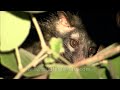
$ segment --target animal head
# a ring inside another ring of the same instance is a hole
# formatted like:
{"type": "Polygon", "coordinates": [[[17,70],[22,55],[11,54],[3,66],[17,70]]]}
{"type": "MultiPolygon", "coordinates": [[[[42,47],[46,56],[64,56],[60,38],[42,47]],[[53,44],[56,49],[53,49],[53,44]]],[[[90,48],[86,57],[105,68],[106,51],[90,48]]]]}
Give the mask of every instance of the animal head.
{"type": "Polygon", "coordinates": [[[86,30],[83,24],[82,25],[82,21],[78,15],[73,14],[69,12],[57,11],[57,15],[53,14],[54,15],[51,15],[50,19],[45,22],[41,22],[42,26],[41,24],[43,30],[45,34],[44,36],[47,36],[46,39],[50,39],[50,37],[58,37],[62,38],[65,50],[65,53],[62,54],[64,57],[73,63],[74,63],[89,57],[95,54],[97,49],[97,46],[96,45],[91,39],[86,31],[86,30]],[[46,33],[47,31],[47,35],[46,33]]]}

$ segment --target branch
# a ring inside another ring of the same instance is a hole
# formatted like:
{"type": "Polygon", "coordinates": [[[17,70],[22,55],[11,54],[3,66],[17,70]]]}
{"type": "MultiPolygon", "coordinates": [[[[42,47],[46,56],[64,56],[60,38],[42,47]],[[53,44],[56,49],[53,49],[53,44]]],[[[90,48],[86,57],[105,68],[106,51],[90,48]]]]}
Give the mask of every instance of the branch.
{"type": "Polygon", "coordinates": [[[18,66],[18,68],[20,71],[23,67],[21,61],[20,54],[18,48],[15,48],[15,52],[17,60],[18,66]]]}
{"type": "Polygon", "coordinates": [[[89,65],[103,60],[119,53],[120,53],[120,45],[116,44],[114,44],[104,49],[92,57],[78,62],[74,64],[74,67],[78,67],[86,65],[89,65]]]}
{"type": "Polygon", "coordinates": [[[46,44],[44,38],[42,34],[41,29],[35,17],[31,14],[30,14],[34,25],[38,34],[39,39],[41,43],[42,48],[46,48],[47,45],[46,44]]]}
{"type": "Polygon", "coordinates": [[[41,57],[39,61],[39,54],[40,55],[42,51],[34,58],[34,60],[32,62],[22,69],[20,70],[14,78],[14,79],[18,79],[28,70],[33,67],[34,64],[35,66],[37,60],[37,64],[41,62],[40,61],[41,61],[46,57],[46,53],[43,57],[41,57]]]}

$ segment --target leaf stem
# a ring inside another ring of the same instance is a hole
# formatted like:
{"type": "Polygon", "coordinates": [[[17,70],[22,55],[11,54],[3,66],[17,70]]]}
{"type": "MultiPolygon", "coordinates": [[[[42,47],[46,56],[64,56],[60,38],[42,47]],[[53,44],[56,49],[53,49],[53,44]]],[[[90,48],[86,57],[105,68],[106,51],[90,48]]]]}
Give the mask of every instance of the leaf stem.
{"type": "Polygon", "coordinates": [[[41,43],[42,48],[45,48],[47,46],[45,42],[44,38],[42,34],[41,29],[38,23],[36,18],[31,14],[30,14],[34,25],[38,34],[39,39],[41,43]]]}
{"type": "MultiPolygon", "coordinates": [[[[28,70],[33,67],[33,66],[39,58],[39,56],[42,54],[40,53],[44,51],[41,51],[34,59],[31,63],[30,61],[30,64],[29,64],[18,72],[16,76],[15,75],[14,79],[18,79],[28,70]]],[[[39,63],[38,61],[37,64],[39,63]]],[[[41,61],[42,61],[42,60],[41,59],[41,61]]]]}
{"type": "Polygon", "coordinates": [[[20,54],[18,48],[19,47],[15,48],[15,52],[18,64],[18,68],[20,71],[23,67],[21,61],[20,54]]]}

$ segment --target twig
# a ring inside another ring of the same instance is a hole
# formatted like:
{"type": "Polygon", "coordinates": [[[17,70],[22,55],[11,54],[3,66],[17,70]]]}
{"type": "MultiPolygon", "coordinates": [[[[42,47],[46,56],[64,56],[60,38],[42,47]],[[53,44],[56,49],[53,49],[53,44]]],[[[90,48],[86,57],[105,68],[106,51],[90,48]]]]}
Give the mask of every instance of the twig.
{"type": "MultiPolygon", "coordinates": [[[[31,63],[27,65],[27,66],[20,70],[14,78],[14,79],[18,79],[28,70],[33,67],[33,66],[39,58],[39,54],[41,54],[41,52],[40,52],[31,63]]],[[[44,58],[44,57],[40,57],[42,58],[41,62],[44,58]]],[[[39,62],[38,61],[38,63],[39,63],[39,62]]]]}
{"type": "Polygon", "coordinates": [[[44,48],[46,48],[47,45],[46,44],[44,38],[42,34],[41,29],[35,17],[31,14],[30,14],[34,25],[38,34],[39,39],[41,43],[41,47],[44,48]]]}
{"type": "MultiPolygon", "coordinates": [[[[49,52],[51,52],[52,55],[53,54],[57,55],[59,59],[68,65],[73,65],[69,62],[70,61],[66,59],[59,54],[54,51],[50,50],[49,52]]],[[[49,53],[49,54],[50,54],[50,53],[49,53]]]]}
{"type": "Polygon", "coordinates": [[[39,59],[34,62],[34,66],[32,67],[35,67],[44,59],[49,55],[47,54],[44,55],[39,58],[39,59]]]}
{"type": "Polygon", "coordinates": [[[99,53],[92,57],[78,62],[74,64],[74,67],[78,67],[86,65],[90,65],[90,64],[98,62],[110,57],[116,54],[120,53],[120,45],[117,45],[119,46],[112,44],[114,45],[110,46],[107,48],[99,52],[99,53]],[[113,46],[114,46],[114,47],[113,48],[113,46]],[[115,46],[116,46],[116,47],[115,48],[115,46]],[[108,48],[109,48],[109,49],[108,50],[108,48]]]}
{"type": "MultiPolygon", "coordinates": [[[[53,53],[59,56],[59,59],[68,65],[72,65],[70,62],[63,57],[58,54],[57,53],[52,51],[48,48],[46,51],[47,54],[50,55],[48,54],[53,54],[53,53]]],[[[41,59],[39,57],[39,60],[35,61],[35,65],[34,63],[33,67],[37,67],[35,66],[39,63],[37,62],[41,62],[41,59]]],[[[38,56],[40,57],[42,56],[38,56]]],[[[46,55],[46,57],[47,57],[47,56],[46,55]]]]}
{"type": "Polygon", "coordinates": [[[104,49],[100,51],[98,51],[100,52],[96,54],[101,54],[113,48],[114,48],[120,44],[117,43],[115,43],[111,45],[104,49]]]}
{"type": "Polygon", "coordinates": [[[62,60],[60,61],[62,61],[68,65],[72,65],[70,62],[63,57],[61,56],[58,57],[62,60]]]}
{"type": "Polygon", "coordinates": [[[15,52],[18,64],[18,68],[20,71],[23,67],[21,61],[20,54],[18,48],[15,48],[15,52]]]}
{"type": "MultiPolygon", "coordinates": [[[[48,52],[48,51],[47,47],[46,49],[42,49],[40,53],[34,58],[37,59],[38,59],[43,55],[48,52]]],[[[37,63],[37,60],[36,60],[33,65],[33,67],[36,67],[37,65],[36,61],[37,63]]]]}

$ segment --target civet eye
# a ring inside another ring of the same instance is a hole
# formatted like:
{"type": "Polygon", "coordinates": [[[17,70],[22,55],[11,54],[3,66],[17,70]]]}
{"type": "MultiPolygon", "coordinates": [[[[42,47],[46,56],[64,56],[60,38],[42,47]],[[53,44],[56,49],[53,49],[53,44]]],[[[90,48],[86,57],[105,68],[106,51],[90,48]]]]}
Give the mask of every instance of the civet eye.
{"type": "Polygon", "coordinates": [[[77,45],[78,46],[79,43],[80,42],[74,39],[70,39],[70,44],[74,49],[77,45]]]}
{"type": "Polygon", "coordinates": [[[96,52],[96,47],[90,47],[89,50],[89,56],[91,56],[95,54],[96,52]]]}

